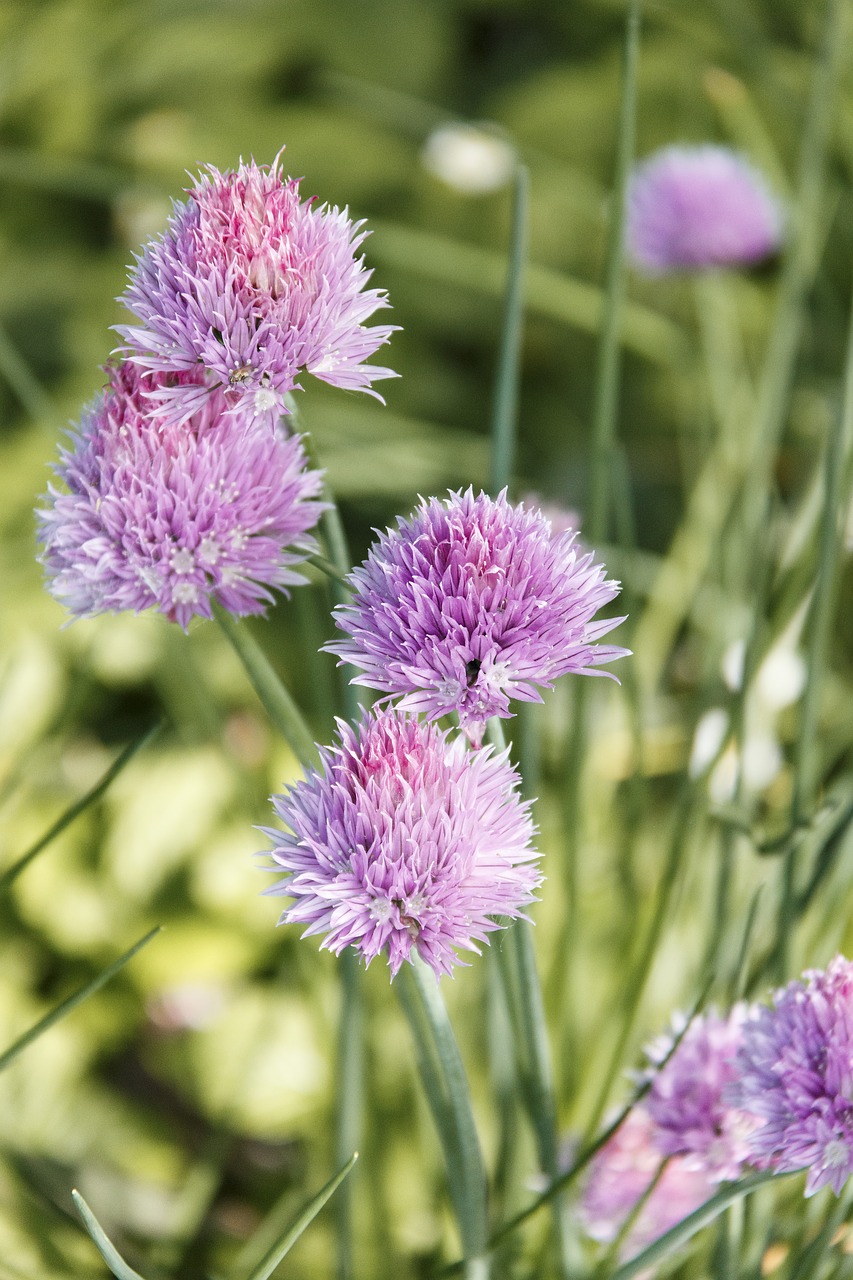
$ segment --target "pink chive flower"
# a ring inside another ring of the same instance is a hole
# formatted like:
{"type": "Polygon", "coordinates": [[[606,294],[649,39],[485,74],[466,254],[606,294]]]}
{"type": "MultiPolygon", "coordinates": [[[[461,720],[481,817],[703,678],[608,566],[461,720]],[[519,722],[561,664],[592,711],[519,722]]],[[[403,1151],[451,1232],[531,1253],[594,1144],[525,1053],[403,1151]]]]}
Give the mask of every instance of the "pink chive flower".
{"type": "Polygon", "coordinates": [[[415,951],[439,976],[461,962],[456,949],[476,952],[501,920],[520,916],[540,882],[529,807],[518,795],[519,779],[504,752],[468,751],[464,739],[392,710],[366,712],[356,729],[338,721],[338,744],[323,750],[321,767],[272,800],[277,814],[290,830],[266,829],[274,862],[288,874],[268,892],[293,898],[279,922],[305,925],[304,936],[325,934],[322,946],[337,954],[351,945],[369,962],[384,952],[393,977],[415,951]]]}
{"type": "Polygon", "coordinates": [[[636,267],[650,274],[753,263],[775,252],[782,242],[783,222],[781,207],[759,172],[742,157],[721,145],[669,146],[653,154],[636,168],[629,187],[627,219],[627,245],[636,267]]]}
{"type": "Polygon", "coordinates": [[[684,1157],[687,1167],[703,1171],[712,1181],[733,1180],[739,1177],[748,1154],[746,1138],[752,1124],[749,1118],[729,1103],[727,1090],[738,1074],[737,1056],[743,1037],[743,1025],[748,1013],[747,1006],[739,1002],[725,1018],[711,1010],[694,1018],[683,1035],[675,1051],[671,1052],[675,1037],[684,1027],[676,1021],[672,1034],[660,1037],[646,1052],[653,1066],[644,1076],[653,1082],[644,1102],[653,1124],[653,1139],[657,1150],[664,1154],[684,1157]]]}
{"type": "Polygon", "coordinates": [[[753,1163],[783,1172],[807,1169],[806,1197],[828,1183],[838,1196],[853,1169],[853,963],[838,955],[825,971],[806,971],[803,981],[794,981],[774,994],[772,1006],[757,1006],[743,1028],[743,1042],[738,1058],[738,1077],[729,1091],[733,1103],[753,1116],[758,1123],[748,1138],[753,1163]]]}
{"type": "Polygon", "coordinates": [[[369,391],[374,380],[395,376],[390,369],[363,364],[389,337],[396,326],[365,327],[365,321],[376,311],[389,305],[383,291],[364,288],[372,275],[356,252],[367,234],[341,209],[299,200],[299,181],[281,177],[278,156],[270,167],[245,164],[224,174],[209,166],[189,192],[188,202],[176,204],[164,235],[150,242],[139,257],[122,300],[140,323],[116,326],[127,345],[126,354],[147,371],[205,369],[207,379],[186,384],[160,384],[152,394],[165,421],[181,422],[197,410],[211,387],[222,387],[230,404],[239,404],[245,414],[269,423],[286,411],[285,396],[296,387],[302,370],[340,388],[369,391]]]}
{"type": "Polygon", "coordinates": [[[633,1107],[619,1128],[592,1160],[580,1203],[580,1218],[583,1229],[591,1239],[608,1245],[616,1239],[629,1216],[649,1189],[665,1161],[665,1167],[622,1242],[620,1254],[623,1261],[630,1259],[699,1207],[716,1189],[705,1171],[693,1167],[684,1157],[664,1155],[654,1142],[655,1126],[647,1110],[641,1104],[633,1107]]]}
{"type": "MultiPolygon", "coordinates": [[[[262,613],[274,590],[305,581],[292,567],[317,548],[309,532],[326,506],[319,498],[322,474],[307,468],[301,441],[280,431],[250,431],[243,419],[228,411],[223,391],[212,391],[180,428],[151,417],[151,393],[167,384],[163,375],[146,375],[129,362],[107,369],[108,383],[100,397],[87,409],[54,471],[59,484],[51,484],[38,518],[43,562],[51,594],[77,617],[127,610],[156,609],[185,629],[194,615],[210,618],[212,600],[237,615],[262,613]]],[[[200,371],[176,375],[176,381],[192,389],[203,376],[200,371]]]]}
{"type": "Polygon", "coordinates": [[[352,681],[400,698],[399,707],[435,719],[452,711],[475,742],[489,716],[510,717],[509,700],[542,701],[536,685],[551,689],[554,678],[569,672],[605,674],[594,669],[630,652],[624,649],[595,643],[624,619],[593,620],[596,612],[618,594],[619,584],[606,579],[592,552],[578,553],[571,531],[554,536],[549,523],[537,509],[510,505],[504,492],[496,499],[469,490],[423,501],[411,519],[398,519],[398,528],[379,535],[363,565],[351,572],[352,600],[335,611],[335,625],[350,636],[325,648],[363,671],[352,681]]]}

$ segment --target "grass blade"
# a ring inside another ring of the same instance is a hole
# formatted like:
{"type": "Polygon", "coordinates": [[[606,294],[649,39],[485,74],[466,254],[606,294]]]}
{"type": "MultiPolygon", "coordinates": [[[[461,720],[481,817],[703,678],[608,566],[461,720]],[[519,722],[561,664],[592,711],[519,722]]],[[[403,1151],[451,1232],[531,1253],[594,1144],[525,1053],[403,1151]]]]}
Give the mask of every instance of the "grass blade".
{"type": "Polygon", "coordinates": [[[245,1280],[268,1280],[268,1279],[299,1237],[323,1207],[351,1171],[358,1159],[358,1153],[354,1153],[346,1163],[304,1207],[297,1217],[280,1238],[275,1241],[255,1268],[251,1271],[245,1280]]]}
{"type": "Polygon", "coordinates": [[[160,932],[162,926],[157,925],[145,935],[116,961],[91,981],[63,1001],[41,1019],[0,1055],[0,1072],[6,1068],[32,1043],[107,983],[145,946],[160,932]]]}
{"type": "Polygon", "coordinates": [[[162,727],[162,723],[158,723],[142,736],[127,746],[119,755],[93,787],[67,809],[36,843],[0,874],[0,895],[7,891],[20,874],[41,851],[45,848],[88,807],[100,798],[118,775],[136,754],[156,737],[162,727]]]}
{"type": "Polygon", "coordinates": [[[75,1189],[71,1193],[74,1204],[91,1238],[113,1275],[119,1280],[143,1280],[143,1277],[126,1263],[110,1240],[80,1193],[75,1189]]]}

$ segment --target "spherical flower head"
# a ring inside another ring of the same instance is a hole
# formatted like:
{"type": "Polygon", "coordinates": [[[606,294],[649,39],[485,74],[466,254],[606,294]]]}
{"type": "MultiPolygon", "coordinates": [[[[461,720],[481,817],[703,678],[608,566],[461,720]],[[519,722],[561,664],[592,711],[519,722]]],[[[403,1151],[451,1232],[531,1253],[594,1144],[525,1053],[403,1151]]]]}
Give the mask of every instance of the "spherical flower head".
{"type": "Polygon", "coordinates": [[[499,919],[520,916],[540,883],[528,804],[518,797],[518,777],[504,753],[468,750],[464,739],[392,710],[373,710],[354,728],[338,721],[339,743],[322,751],[322,765],[282,795],[272,797],[274,808],[290,831],[266,830],[273,842],[272,858],[288,875],[268,892],[294,898],[279,922],[305,924],[305,935],[324,934],[323,946],[337,953],[352,945],[369,961],[385,952],[392,975],[416,952],[439,976],[460,962],[456,949],[474,951],[500,923],[499,919]]]}
{"type": "MultiPolygon", "coordinates": [[[[322,474],[308,468],[300,440],[281,431],[253,431],[241,417],[229,411],[221,390],[210,393],[193,416],[179,427],[151,417],[151,392],[167,384],[164,375],[145,375],[132,362],[109,368],[107,387],[84,414],[55,470],[60,485],[51,485],[38,521],[49,591],[78,618],[109,612],[155,608],[186,629],[194,614],[210,618],[213,600],[236,615],[262,613],[273,591],[306,580],[291,567],[317,548],[309,532],[326,506],[320,499],[322,474]]],[[[203,375],[195,372],[175,376],[192,389],[203,375]]]]}
{"type": "Polygon", "coordinates": [[[399,707],[434,719],[453,711],[475,741],[489,716],[510,717],[509,700],[542,701],[536,685],[550,688],[555,678],[568,672],[605,675],[595,669],[629,651],[594,643],[624,619],[593,620],[595,613],[618,594],[618,583],[606,580],[604,566],[594,563],[593,553],[578,554],[571,531],[556,535],[539,510],[509,505],[504,492],[496,499],[469,490],[423,501],[411,519],[398,519],[398,528],[379,535],[363,565],[351,573],[352,600],[335,611],[336,625],[350,637],[327,645],[327,649],[363,671],[353,681],[401,698],[399,707]]]}
{"type": "Polygon", "coordinates": [[[760,1122],[748,1138],[753,1163],[783,1172],[807,1168],[806,1196],[828,1183],[838,1195],[853,1168],[853,963],[838,955],[825,971],[806,971],[803,981],[795,981],[775,993],[772,1006],[758,1006],[743,1027],[743,1043],[738,1056],[739,1077],[731,1088],[731,1100],[760,1122]]]}
{"type": "Polygon", "coordinates": [[[739,1002],[725,1018],[712,1010],[694,1018],[686,1028],[676,1018],[672,1034],[660,1037],[646,1052],[653,1065],[645,1076],[652,1081],[645,1103],[654,1125],[654,1144],[662,1154],[684,1157],[687,1167],[703,1171],[713,1181],[737,1179],[748,1154],[746,1135],[751,1126],[749,1119],[729,1103],[727,1089],[738,1075],[737,1056],[742,1040],[742,1028],[748,1012],[747,1006],[739,1002]],[[671,1046],[681,1031],[682,1036],[674,1051],[671,1046]]]}
{"type": "Polygon", "coordinates": [[[123,300],[140,322],[116,327],[127,343],[127,354],[146,371],[203,368],[208,376],[203,383],[160,385],[153,394],[163,414],[179,422],[193,412],[211,386],[223,389],[229,402],[240,405],[244,413],[271,423],[287,409],[285,400],[303,370],[338,387],[371,392],[374,380],[394,376],[392,370],[363,364],[387,340],[395,326],[365,327],[365,319],[388,304],[384,292],[365,288],[371,274],[355,252],[368,234],[341,209],[299,200],[299,181],[281,177],[278,156],[270,167],[250,163],[223,174],[211,166],[197,180],[186,203],[177,204],[164,234],[149,244],[138,258],[123,300]]]}
{"type": "Polygon", "coordinates": [[[714,1185],[705,1172],[692,1166],[682,1157],[665,1157],[654,1143],[654,1123],[643,1105],[635,1105],[613,1135],[592,1160],[580,1204],[580,1219],[586,1234],[600,1243],[612,1243],[644,1195],[648,1195],[622,1243],[620,1255],[624,1261],[631,1258],[696,1209],[715,1192],[714,1185]]]}
{"type": "Polygon", "coordinates": [[[779,249],[783,231],[782,209],[759,172],[745,159],[721,145],[669,146],[653,154],[636,168],[629,187],[627,218],[627,244],[636,267],[651,274],[754,263],[779,249]]]}

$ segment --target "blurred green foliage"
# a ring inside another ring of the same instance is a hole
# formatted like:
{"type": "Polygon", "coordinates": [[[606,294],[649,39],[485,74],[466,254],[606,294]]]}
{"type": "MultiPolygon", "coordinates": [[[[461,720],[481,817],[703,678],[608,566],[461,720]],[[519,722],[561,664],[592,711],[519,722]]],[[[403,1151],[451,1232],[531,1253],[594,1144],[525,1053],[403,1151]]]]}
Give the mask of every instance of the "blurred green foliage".
{"type": "MultiPolygon", "coordinates": [[[[182,634],[157,617],[108,617],[62,629],[63,613],[42,589],[32,516],[64,426],[99,387],[130,259],[201,165],[233,166],[241,156],[268,163],[286,143],[285,168],[322,200],[346,205],[375,230],[365,250],[401,324],[386,359],[403,376],[383,386],[388,406],[313,384],[299,402],[359,558],[372,529],[411,509],[416,495],[487,481],[489,417],[510,211],[509,186],[475,197],[439,181],[421,162],[425,139],[448,120],[483,121],[515,146],[531,172],[530,266],[515,489],[583,512],[588,489],[589,431],[620,77],[622,0],[37,0],[5,2],[0,15],[0,869],[12,862],[100,775],[124,744],[164,718],[160,738],[0,896],[0,1047],[113,959],[155,922],[167,927],[132,965],[0,1078],[0,1278],[91,1276],[95,1254],[71,1215],[70,1187],[77,1184],[144,1275],[220,1273],[283,1192],[295,1210],[332,1172],[332,1070],[340,997],[336,962],[290,931],[280,933],[253,859],[270,792],[297,774],[296,761],[274,737],[223,637],[210,625],[182,634]]],[[[569,815],[581,848],[574,883],[561,867],[565,747],[574,693],[563,687],[529,718],[542,737],[539,819],[550,881],[536,918],[567,1130],[584,1127],[608,1058],[628,953],[648,921],[671,839],[695,726],[702,711],[736,702],[719,664],[746,630],[751,598],[716,533],[729,492],[698,512],[689,504],[734,393],[755,385],[776,298],[778,263],[746,276],[628,282],[619,436],[624,478],[608,563],[624,581],[644,686],[639,737],[623,692],[595,687],[582,813],[569,815]],[[653,595],[664,558],[682,535],[701,553],[676,605],[653,595]]],[[[742,148],[790,195],[824,5],[820,0],[656,0],[644,17],[638,109],[639,154],[670,141],[718,139],[742,148]]],[[[816,559],[821,449],[839,403],[853,254],[853,86],[848,73],[836,101],[820,220],[821,270],[808,298],[794,389],[772,478],[775,586],[767,607],[766,638],[798,650],[816,559]]],[[[378,965],[366,975],[370,1118],[358,1179],[360,1275],[425,1275],[451,1235],[434,1140],[414,1079],[406,1029],[378,965]]],[[[721,837],[701,785],[677,846],[677,874],[643,1013],[624,1045],[626,1066],[674,1005],[690,1003],[705,954],[721,837]]],[[[315,651],[331,635],[329,590],[318,577],[257,630],[322,742],[329,738],[339,689],[332,659],[315,651]]],[[[822,793],[843,802],[850,784],[850,631],[837,628],[820,711],[822,793]]],[[[823,961],[849,938],[853,845],[841,828],[819,901],[793,946],[792,964],[823,961]]],[[[480,965],[461,973],[449,993],[473,1076],[489,1159],[499,1139],[490,1098],[480,965]]],[[[747,821],[772,836],[783,829],[790,796],[794,711],[771,706],[762,728],[781,745],[781,768],[748,801],[747,821]]],[[[732,901],[746,903],[763,883],[754,956],[766,949],[776,863],[746,853],[730,865],[732,901]]],[[[333,1216],[326,1210],[287,1260],[292,1278],[330,1274],[333,1216]]],[[[849,565],[840,580],[840,618],[852,603],[849,565]]],[[[741,935],[725,938],[728,980],[741,935]]]]}

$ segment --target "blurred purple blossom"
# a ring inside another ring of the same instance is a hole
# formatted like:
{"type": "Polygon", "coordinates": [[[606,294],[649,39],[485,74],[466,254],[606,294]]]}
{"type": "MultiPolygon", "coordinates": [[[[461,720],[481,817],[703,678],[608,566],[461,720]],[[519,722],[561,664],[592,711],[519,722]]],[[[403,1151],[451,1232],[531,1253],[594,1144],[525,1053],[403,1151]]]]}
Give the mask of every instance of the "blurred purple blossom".
{"type": "Polygon", "coordinates": [[[591,1162],[580,1205],[580,1217],[585,1232],[594,1240],[607,1244],[617,1238],[629,1215],[648,1191],[648,1198],[640,1209],[621,1246],[620,1255],[623,1260],[631,1258],[696,1209],[715,1192],[714,1184],[707,1174],[680,1156],[665,1157],[654,1141],[655,1126],[647,1110],[639,1104],[634,1106],[616,1132],[598,1152],[591,1162]],[[659,1180],[649,1191],[656,1176],[659,1180]]]}
{"type": "Polygon", "coordinates": [[[757,1006],[743,1028],[743,1043],[738,1057],[739,1079],[729,1088],[732,1102],[760,1122],[748,1138],[753,1163],[783,1172],[807,1169],[806,1196],[810,1196],[827,1183],[839,1195],[853,1168],[853,963],[838,955],[825,971],[806,971],[803,981],[794,981],[775,993],[772,1006],[757,1006]]]}
{"type": "Polygon", "coordinates": [[[294,898],[279,922],[305,924],[305,936],[324,933],[323,945],[337,954],[351,945],[369,961],[386,952],[392,977],[415,951],[439,976],[460,962],[456,948],[480,953],[477,945],[504,920],[521,915],[540,882],[529,807],[518,795],[519,780],[505,753],[493,754],[490,747],[471,752],[460,734],[450,740],[445,732],[393,710],[366,712],[357,729],[338,720],[339,744],[323,750],[321,767],[272,800],[277,814],[290,830],[264,829],[273,842],[272,857],[288,874],[268,892],[294,898]]]}
{"type": "Polygon", "coordinates": [[[86,411],[55,469],[59,485],[51,484],[43,507],[38,513],[43,562],[51,594],[79,618],[109,612],[155,608],[185,629],[194,615],[210,617],[212,599],[236,615],[261,613],[272,598],[271,591],[306,581],[292,567],[317,548],[309,533],[323,510],[321,473],[308,469],[300,439],[275,431],[253,431],[241,416],[229,411],[221,389],[205,394],[192,417],[179,427],[151,417],[151,392],[177,383],[191,390],[201,385],[201,370],[171,376],[142,374],[130,361],[107,368],[108,386],[86,411]]]}
{"type": "Polygon", "coordinates": [[[340,388],[370,391],[374,380],[395,376],[391,370],[363,364],[387,340],[396,326],[365,327],[364,322],[377,310],[388,305],[384,291],[364,288],[372,275],[356,252],[367,234],[340,209],[299,199],[299,181],[281,177],[278,156],[272,165],[241,164],[238,170],[222,173],[210,166],[196,181],[185,203],[176,204],[166,231],[142,250],[122,300],[140,323],[116,326],[127,345],[125,353],[147,371],[205,369],[206,379],[189,383],[159,384],[154,394],[164,420],[179,422],[198,410],[210,388],[222,387],[230,404],[239,404],[247,415],[270,423],[287,410],[285,400],[303,370],[340,388]]]}
{"type": "Polygon", "coordinates": [[[745,159],[729,149],[715,145],[689,146],[671,145],[655,153],[637,167],[629,186],[627,222],[627,246],[636,266],[651,274],[757,262],[780,248],[783,231],[782,209],[761,174],[745,159]]]}
{"type": "Polygon", "coordinates": [[[536,685],[550,689],[555,678],[569,672],[610,675],[595,669],[628,653],[626,649],[595,643],[624,619],[619,617],[593,620],[595,614],[618,594],[619,584],[609,580],[591,552],[577,552],[571,531],[555,535],[539,510],[508,503],[504,492],[496,499],[469,490],[423,501],[411,519],[398,518],[398,528],[379,535],[363,565],[352,572],[353,600],[335,610],[336,625],[350,637],[325,647],[363,672],[352,681],[401,698],[400,708],[436,718],[454,711],[475,742],[489,716],[510,717],[509,700],[542,701],[536,685]]]}
{"type": "Polygon", "coordinates": [[[645,1076],[653,1081],[645,1102],[654,1126],[654,1144],[661,1154],[683,1156],[689,1168],[703,1171],[713,1181],[737,1179],[747,1156],[746,1135],[751,1126],[750,1120],[728,1102],[727,1088],[738,1074],[736,1060],[749,1008],[739,1002],[725,1018],[711,1010],[695,1017],[685,1031],[683,1022],[674,1024],[672,1033],[658,1038],[646,1051],[653,1065],[645,1076]],[[676,1036],[683,1031],[683,1035],[673,1053],[672,1048],[676,1036]]]}

